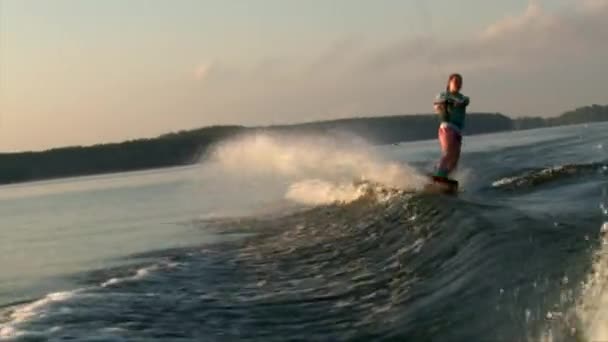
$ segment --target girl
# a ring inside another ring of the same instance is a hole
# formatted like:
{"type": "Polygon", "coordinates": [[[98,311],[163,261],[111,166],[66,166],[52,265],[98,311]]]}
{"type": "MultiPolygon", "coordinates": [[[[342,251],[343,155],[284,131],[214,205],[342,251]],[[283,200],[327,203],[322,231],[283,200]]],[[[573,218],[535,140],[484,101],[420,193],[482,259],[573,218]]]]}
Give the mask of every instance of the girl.
{"type": "Polygon", "coordinates": [[[434,104],[435,111],[439,114],[441,122],[438,134],[442,152],[442,156],[437,167],[436,176],[443,178],[448,178],[449,174],[456,168],[460,155],[462,140],[462,131],[464,127],[466,112],[466,108],[469,104],[469,98],[460,93],[463,81],[461,74],[453,74],[449,76],[446,91],[439,94],[436,98],[434,104]]]}

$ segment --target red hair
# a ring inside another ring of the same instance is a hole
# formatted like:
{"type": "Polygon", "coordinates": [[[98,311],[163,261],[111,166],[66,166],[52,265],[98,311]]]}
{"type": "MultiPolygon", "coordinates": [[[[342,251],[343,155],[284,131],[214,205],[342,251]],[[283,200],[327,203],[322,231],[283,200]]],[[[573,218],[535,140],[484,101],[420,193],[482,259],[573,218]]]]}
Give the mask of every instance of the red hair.
{"type": "Polygon", "coordinates": [[[454,79],[458,79],[461,84],[463,79],[461,75],[462,74],[457,73],[454,73],[450,75],[448,79],[448,85],[454,79]]]}
{"type": "Polygon", "coordinates": [[[454,79],[458,79],[460,84],[462,85],[462,78],[461,74],[457,73],[454,73],[449,76],[446,87],[446,91],[449,92],[449,88],[450,82],[454,79]]]}

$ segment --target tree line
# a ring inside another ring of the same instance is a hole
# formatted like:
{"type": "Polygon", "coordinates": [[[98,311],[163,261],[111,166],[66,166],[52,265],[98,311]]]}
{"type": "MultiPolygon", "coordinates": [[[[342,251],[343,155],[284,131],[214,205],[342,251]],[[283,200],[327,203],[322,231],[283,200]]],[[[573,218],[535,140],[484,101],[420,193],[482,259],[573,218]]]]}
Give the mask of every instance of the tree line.
{"type": "MultiPolygon", "coordinates": [[[[155,138],[134,140],[117,143],[67,147],[38,152],[0,153],[0,184],[65,177],[148,169],[191,164],[201,160],[214,144],[239,135],[266,132],[285,134],[320,135],[335,137],[354,135],[365,139],[375,144],[387,144],[418,140],[435,139],[437,134],[437,116],[429,114],[353,118],[288,125],[260,127],[226,126],[214,126],[165,134],[155,138]]],[[[575,109],[553,118],[528,117],[512,119],[500,113],[473,113],[468,115],[466,134],[477,134],[575,124],[589,122],[608,121],[608,106],[593,105],[575,109]]]]}

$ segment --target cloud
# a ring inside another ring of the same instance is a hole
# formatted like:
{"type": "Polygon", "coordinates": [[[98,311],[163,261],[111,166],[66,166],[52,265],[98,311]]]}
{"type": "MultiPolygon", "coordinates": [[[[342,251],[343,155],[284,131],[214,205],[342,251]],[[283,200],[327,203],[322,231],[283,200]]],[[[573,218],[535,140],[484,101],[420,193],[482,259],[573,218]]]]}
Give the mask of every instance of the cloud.
{"type": "Polygon", "coordinates": [[[599,10],[605,10],[608,5],[608,1],[604,0],[581,0],[583,9],[586,10],[594,11],[599,10]]]}
{"type": "Polygon", "coordinates": [[[555,28],[557,22],[556,17],[546,14],[543,10],[540,4],[536,1],[531,1],[522,15],[516,16],[509,16],[500,20],[486,28],[481,34],[482,39],[494,39],[502,37],[500,36],[519,34],[524,31],[531,30],[550,30],[555,28]]]}
{"type": "Polygon", "coordinates": [[[260,123],[294,122],[359,115],[429,112],[433,95],[442,88],[448,74],[457,71],[465,74],[465,90],[472,92],[474,110],[500,111],[511,114],[540,115],[557,115],[562,111],[605,98],[600,86],[606,78],[605,60],[608,56],[608,26],[605,22],[608,12],[608,0],[579,0],[574,7],[562,12],[549,12],[533,0],[519,15],[502,18],[473,35],[447,39],[428,35],[406,38],[381,46],[356,38],[339,41],[313,60],[269,59],[250,68],[237,70],[224,65],[221,69],[214,66],[212,78],[208,64],[200,65],[196,73],[198,79],[206,78],[203,92],[196,93],[209,113],[222,112],[226,121],[249,124],[260,123]]]}
{"type": "Polygon", "coordinates": [[[486,51],[480,57],[484,58],[499,55],[508,57],[509,61],[524,64],[537,64],[541,65],[558,61],[562,58],[586,58],[598,53],[605,55],[607,51],[604,43],[608,37],[608,27],[605,23],[604,17],[608,12],[608,7],[598,5],[607,1],[596,1],[594,6],[595,11],[583,11],[579,9],[588,9],[588,1],[584,2],[575,12],[553,14],[546,11],[536,2],[531,2],[526,10],[522,15],[503,19],[485,29],[480,35],[475,45],[477,49],[486,51]]]}
{"type": "Polygon", "coordinates": [[[197,81],[200,81],[204,80],[207,76],[212,66],[212,64],[207,62],[203,62],[199,64],[198,64],[195,69],[193,73],[194,77],[197,81]]]}

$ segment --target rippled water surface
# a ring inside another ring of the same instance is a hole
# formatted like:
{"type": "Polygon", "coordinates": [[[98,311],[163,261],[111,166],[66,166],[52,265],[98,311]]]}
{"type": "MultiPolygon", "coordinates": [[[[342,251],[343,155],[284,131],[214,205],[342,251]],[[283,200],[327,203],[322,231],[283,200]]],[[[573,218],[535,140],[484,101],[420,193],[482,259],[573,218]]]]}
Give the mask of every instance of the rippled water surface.
{"type": "Polygon", "coordinates": [[[437,156],[437,142],[430,141],[378,147],[319,146],[319,142],[293,141],[273,136],[226,143],[210,160],[191,167],[40,182],[0,187],[0,270],[0,341],[284,341],[295,340],[342,341],[581,341],[608,340],[608,262],[603,234],[608,227],[608,124],[599,124],[466,137],[462,162],[456,177],[462,185],[459,196],[430,195],[416,191],[437,156]],[[352,183],[355,177],[371,181],[352,183]]]}

